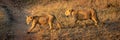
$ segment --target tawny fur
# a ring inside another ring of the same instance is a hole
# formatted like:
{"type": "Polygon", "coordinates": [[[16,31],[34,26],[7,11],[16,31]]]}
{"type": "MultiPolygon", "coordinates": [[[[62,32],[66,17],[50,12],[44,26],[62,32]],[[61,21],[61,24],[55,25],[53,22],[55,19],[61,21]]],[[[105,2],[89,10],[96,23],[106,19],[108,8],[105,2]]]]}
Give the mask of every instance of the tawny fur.
{"type": "MultiPolygon", "coordinates": [[[[29,30],[28,30],[28,32],[31,32],[33,28],[35,28],[36,24],[39,24],[39,25],[45,25],[45,24],[49,24],[50,28],[49,29],[52,29],[52,26],[53,26],[53,21],[55,21],[54,19],[56,18],[53,15],[50,15],[50,14],[44,14],[40,16],[27,16],[26,21],[27,24],[30,24],[31,23],[32,24],[29,30]]],[[[60,24],[59,23],[57,23],[57,27],[59,27],[60,28],[60,24]]],[[[57,20],[56,20],[57,21],[57,20]]]]}
{"type": "Polygon", "coordinates": [[[81,9],[77,10],[73,9],[66,10],[65,15],[67,16],[71,16],[75,18],[75,23],[78,19],[81,20],[85,20],[83,19],[87,20],[85,19],[90,19],[94,21],[95,25],[98,25],[98,19],[94,9],[90,8],[86,9],[81,9]]]}

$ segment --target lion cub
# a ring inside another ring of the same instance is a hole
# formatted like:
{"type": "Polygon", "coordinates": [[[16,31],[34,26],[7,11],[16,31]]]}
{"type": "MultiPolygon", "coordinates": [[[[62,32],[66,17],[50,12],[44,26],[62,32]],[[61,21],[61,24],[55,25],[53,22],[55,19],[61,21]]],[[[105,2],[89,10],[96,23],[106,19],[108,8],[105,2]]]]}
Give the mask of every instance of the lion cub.
{"type": "MultiPolygon", "coordinates": [[[[50,28],[48,29],[52,29],[52,25],[53,21],[56,21],[54,19],[56,18],[52,15],[48,14],[43,14],[40,16],[27,16],[26,19],[26,23],[29,24],[31,23],[32,24],[30,28],[27,33],[30,33],[31,32],[34,27],[35,29],[36,24],[42,25],[47,24],[49,24],[50,28]]],[[[59,27],[60,29],[60,24],[58,23],[57,22],[57,27],[59,27]]]]}
{"type": "Polygon", "coordinates": [[[87,9],[78,9],[80,10],[70,9],[66,10],[65,15],[66,16],[72,16],[75,20],[75,24],[78,19],[80,20],[84,20],[89,19],[93,20],[95,24],[93,25],[98,25],[98,21],[97,16],[94,9],[91,8],[87,9]]]}

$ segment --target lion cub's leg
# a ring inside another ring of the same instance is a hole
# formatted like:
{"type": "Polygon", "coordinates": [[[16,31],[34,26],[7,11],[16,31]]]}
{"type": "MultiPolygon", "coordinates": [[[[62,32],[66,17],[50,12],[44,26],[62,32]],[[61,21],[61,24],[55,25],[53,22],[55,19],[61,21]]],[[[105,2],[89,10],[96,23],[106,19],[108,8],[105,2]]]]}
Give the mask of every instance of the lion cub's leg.
{"type": "Polygon", "coordinates": [[[60,23],[57,22],[57,26],[60,30],[61,28],[61,27],[60,23]]]}
{"type": "Polygon", "coordinates": [[[91,19],[95,22],[95,25],[98,25],[98,23],[96,19],[94,18],[91,19]]]}
{"type": "Polygon", "coordinates": [[[49,29],[52,29],[52,22],[50,20],[48,23],[50,27],[49,29]]]}
{"type": "Polygon", "coordinates": [[[94,9],[89,9],[91,13],[91,18],[94,22],[96,24],[93,24],[97,26],[98,25],[98,21],[97,14],[96,14],[94,9]]]}
{"type": "Polygon", "coordinates": [[[37,21],[35,20],[33,20],[32,25],[28,31],[27,33],[30,33],[31,32],[34,27],[35,29],[35,27],[37,23],[37,21]]]}
{"type": "Polygon", "coordinates": [[[96,14],[92,14],[91,20],[92,19],[93,20],[95,24],[93,24],[97,26],[98,24],[98,22],[96,14]]]}
{"type": "Polygon", "coordinates": [[[48,17],[48,23],[50,27],[49,29],[53,29],[52,28],[53,16],[52,15],[48,15],[49,19],[48,17]]]}

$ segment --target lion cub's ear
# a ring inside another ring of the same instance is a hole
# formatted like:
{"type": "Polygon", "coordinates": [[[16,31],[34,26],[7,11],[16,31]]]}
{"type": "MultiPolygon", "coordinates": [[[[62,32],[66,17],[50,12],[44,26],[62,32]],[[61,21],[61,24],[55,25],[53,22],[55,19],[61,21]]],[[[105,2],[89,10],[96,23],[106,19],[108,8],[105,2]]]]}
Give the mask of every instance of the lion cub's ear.
{"type": "Polygon", "coordinates": [[[70,8],[70,12],[73,12],[75,10],[71,9],[70,8]]]}

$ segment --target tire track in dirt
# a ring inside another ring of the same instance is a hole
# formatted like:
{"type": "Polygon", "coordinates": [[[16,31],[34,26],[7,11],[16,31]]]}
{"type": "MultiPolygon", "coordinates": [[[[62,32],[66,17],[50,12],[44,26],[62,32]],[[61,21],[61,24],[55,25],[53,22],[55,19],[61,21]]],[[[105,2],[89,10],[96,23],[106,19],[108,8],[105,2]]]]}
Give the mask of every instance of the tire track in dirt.
{"type": "Polygon", "coordinates": [[[31,40],[31,35],[26,34],[26,32],[28,28],[28,27],[25,22],[25,14],[21,8],[18,7],[20,6],[15,5],[15,3],[13,1],[9,0],[1,0],[3,3],[0,4],[7,6],[8,10],[11,15],[13,19],[10,26],[8,27],[10,28],[8,32],[8,36],[5,36],[8,38],[5,40],[31,40]]]}
{"type": "Polygon", "coordinates": [[[11,30],[14,34],[12,39],[11,37],[11,40],[28,40],[29,38],[29,37],[26,33],[28,27],[27,26],[25,22],[25,16],[24,12],[21,12],[23,11],[17,8],[16,7],[13,11],[13,18],[14,20],[11,26],[12,26],[11,30]]]}

